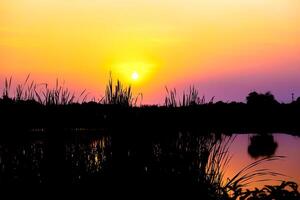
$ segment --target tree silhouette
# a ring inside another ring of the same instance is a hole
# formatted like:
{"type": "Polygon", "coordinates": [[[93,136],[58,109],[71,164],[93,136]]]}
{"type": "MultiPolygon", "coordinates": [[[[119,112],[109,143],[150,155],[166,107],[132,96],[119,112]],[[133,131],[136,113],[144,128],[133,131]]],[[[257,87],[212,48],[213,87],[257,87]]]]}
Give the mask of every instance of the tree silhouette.
{"type": "Polygon", "coordinates": [[[254,92],[249,93],[247,97],[246,96],[247,104],[252,105],[264,106],[267,105],[274,105],[278,104],[278,102],[275,98],[273,94],[271,94],[271,92],[262,93],[258,93],[254,91],[254,92]]]}

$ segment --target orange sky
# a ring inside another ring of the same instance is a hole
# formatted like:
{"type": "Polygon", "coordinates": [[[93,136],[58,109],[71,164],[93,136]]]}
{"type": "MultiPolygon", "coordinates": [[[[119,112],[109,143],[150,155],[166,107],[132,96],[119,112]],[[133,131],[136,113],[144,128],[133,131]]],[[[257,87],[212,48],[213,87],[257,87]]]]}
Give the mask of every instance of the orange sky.
{"type": "Polygon", "coordinates": [[[162,98],[165,93],[164,86],[183,88],[187,88],[189,84],[195,84],[203,94],[225,100],[242,100],[249,91],[256,89],[264,91],[269,89],[282,100],[289,100],[291,91],[300,97],[300,0],[163,0],[71,0],[0,0],[0,82],[6,77],[12,75],[16,82],[23,81],[28,73],[38,82],[45,82],[54,83],[56,78],[64,80],[71,89],[78,90],[86,89],[96,96],[103,94],[104,85],[108,78],[109,71],[125,82],[132,84],[136,92],[144,92],[144,103],[162,103],[162,98]],[[136,80],[130,78],[135,71],[140,77],[136,80]]]}

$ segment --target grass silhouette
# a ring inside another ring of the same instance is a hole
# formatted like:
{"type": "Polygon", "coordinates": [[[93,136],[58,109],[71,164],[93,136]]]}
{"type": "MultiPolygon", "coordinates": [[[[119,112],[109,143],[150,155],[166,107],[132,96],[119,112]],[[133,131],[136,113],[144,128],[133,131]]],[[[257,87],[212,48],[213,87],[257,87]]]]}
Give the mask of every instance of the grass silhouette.
{"type": "MultiPolygon", "coordinates": [[[[66,89],[63,85],[59,85],[58,79],[56,80],[56,84],[54,88],[49,88],[47,83],[42,84],[38,84],[33,81],[29,82],[30,75],[28,75],[23,84],[17,84],[15,89],[14,96],[10,96],[11,90],[12,77],[5,79],[3,92],[2,99],[5,100],[9,100],[17,102],[23,101],[35,102],[44,105],[64,105],[71,104],[75,102],[75,94],[71,92],[67,87],[66,89]]],[[[86,92],[84,91],[80,94],[79,99],[86,92]]],[[[86,96],[82,99],[85,100],[86,96]]]]}
{"type": "Polygon", "coordinates": [[[278,103],[270,93],[262,94],[252,92],[246,98],[248,103],[240,102],[229,102],[225,103],[221,101],[215,102],[213,97],[207,102],[204,96],[200,96],[195,87],[191,86],[188,91],[178,96],[176,89],[170,90],[166,88],[167,92],[163,106],[153,105],[142,105],[141,102],[143,98],[143,94],[134,95],[131,86],[124,86],[118,79],[116,83],[110,75],[106,88],[104,96],[98,100],[88,98],[88,93],[84,89],[78,96],[63,85],[60,85],[58,79],[53,89],[44,83],[40,84],[33,81],[29,81],[29,74],[24,82],[17,85],[13,91],[12,86],[12,78],[5,79],[3,92],[0,98],[0,106],[3,114],[0,117],[3,121],[4,126],[13,126],[9,116],[19,123],[29,127],[53,126],[62,127],[66,126],[76,128],[107,126],[117,123],[126,125],[131,121],[135,121],[141,126],[148,126],[149,122],[162,127],[167,127],[171,123],[178,127],[193,128],[197,128],[200,122],[203,129],[214,129],[225,130],[229,132],[269,132],[280,131],[293,133],[300,130],[300,124],[295,116],[300,115],[300,101],[297,100],[290,103],[278,103]],[[18,116],[24,115],[18,122],[18,116]],[[59,116],[65,123],[63,124],[59,116]],[[117,106],[123,109],[115,108],[117,106]]]}
{"type": "Polygon", "coordinates": [[[170,90],[166,88],[167,93],[163,105],[142,105],[143,94],[134,95],[131,86],[124,86],[119,80],[114,81],[111,75],[106,86],[104,96],[98,100],[95,98],[88,98],[88,93],[85,89],[78,95],[71,91],[57,80],[55,85],[52,89],[45,83],[40,84],[29,80],[29,74],[23,83],[17,85],[15,89],[11,88],[12,82],[12,78],[5,79],[3,92],[0,98],[0,106],[2,114],[0,117],[5,127],[14,127],[13,123],[19,123],[21,127],[44,127],[85,128],[96,127],[100,128],[111,126],[115,123],[122,125],[130,124],[133,120],[142,127],[149,126],[149,121],[157,126],[169,128],[171,124],[177,128],[198,128],[200,123],[202,129],[218,130],[230,132],[273,132],[275,131],[288,132],[292,134],[300,130],[300,124],[295,116],[300,115],[300,104],[298,100],[286,104],[277,102],[271,93],[260,94],[255,92],[250,93],[246,98],[247,103],[241,102],[229,102],[225,103],[221,101],[215,102],[213,97],[207,102],[204,96],[200,96],[198,90],[193,86],[189,87],[188,91],[179,96],[176,89],[170,90]]]}
{"type": "Polygon", "coordinates": [[[141,99],[143,95],[139,95],[136,97],[133,96],[132,90],[130,84],[128,87],[124,87],[120,80],[116,80],[118,81],[115,83],[114,82],[111,73],[109,79],[107,86],[106,84],[105,97],[100,101],[100,103],[112,105],[117,105],[124,106],[128,107],[137,106],[137,102],[140,96],[141,99]]]}
{"type": "Polygon", "coordinates": [[[10,99],[10,95],[9,97],[11,87],[12,77],[8,78],[10,79],[6,78],[5,77],[4,86],[4,87],[2,95],[2,99],[7,100],[5,99],[10,99]]]}
{"type": "MultiPolygon", "coordinates": [[[[72,136],[65,133],[58,135],[56,130],[88,130],[92,128],[101,128],[110,130],[109,137],[112,141],[112,159],[115,167],[108,165],[103,166],[109,176],[102,180],[121,179],[130,182],[136,182],[142,181],[152,183],[182,184],[190,183],[199,188],[202,198],[231,200],[236,199],[300,199],[297,184],[292,182],[283,182],[277,186],[266,186],[260,189],[249,190],[245,189],[251,182],[268,180],[264,176],[277,177],[283,175],[266,169],[258,169],[260,164],[282,158],[277,156],[264,157],[244,167],[233,177],[226,181],[224,175],[231,159],[229,148],[234,138],[228,137],[218,133],[246,132],[291,131],[300,130],[298,119],[292,116],[300,113],[300,101],[296,100],[288,104],[282,104],[277,102],[271,93],[260,94],[252,91],[246,98],[247,103],[239,102],[226,103],[222,102],[214,102],[214,98],[207,102],[204,96],[201,97],[195,87],[191,86],[188,91],[178,96],[176,89],[170,90],[166,88],[167,92],[163,106],[138,105],[138,101],[143,99],[141,94],[134,96],[131,86],[124,86],[118,79],[115,83],[111,75],[105,89],[105,96],[98,101],[87,101],[88,94],[85,89],[77,96],[57,80],[55,85],[52,89],[46,84],[38,84],[30,80],[29,74],[23,83],[17,85],[12,96],[12,78],[5,79],[3,92],[0,101],[0,118],[2,122],[2,130],[18,130],[10,134],[0,134],[1,139],[15,138],[25,139],[29,136],[20,133],[40,128],[44,129],[42,136],[47,142],[46,155],[51,158],[46,162],[51,166],[56,162],[66,167],[62,157],[65,148],[64,143],[72,136]],[[146,170],[149,175],[145,175],[140,169],[146,170]],[[156,133],[158,127],[163,133],[156,133]],[[174,133],[180,133],[178,139],[174,133]],[[116,163],[122,165],[116,167],[116,163]],[[206,134],[212,132],[216,134],[206,134]],[[122,164],[126,164],[125,168],[122,164]],[[118,169],[122,169],[119,173],[118,169]]],[[[64,171],[53,175],[53,181],[68,172],[64,171]]],[[[90,177],[84,181],[94,183],[95,177],[90,177]]],[[[98,163],[98,157],[93,154],[93,162],[98,163]]],[[[84,157],[89,157],[85,152],[81,152],[84,157]]],[[[83,169],[85,164],[81,164],[83,169]]],[[[89,137],[85,135],[81,137],[89,137]]]]}
{"type": "MultiPolygon", "coordinates": [[[[187,107],[191,106],[202,105],[206,103],[205,98],[205,96],[200,97],[199,94],[199,93],[194,86],[190,86],[189,89],[189,91],[187,93],[184,91],[181,97],[178,98],[176,89],[170,90],[166,87],[166,90],[167,94],[165,98],[165,104],[163,104],[167,107],[187,107]]],[[[209,103],[213,103],[214,97],[209,101],[209,103]]]]}

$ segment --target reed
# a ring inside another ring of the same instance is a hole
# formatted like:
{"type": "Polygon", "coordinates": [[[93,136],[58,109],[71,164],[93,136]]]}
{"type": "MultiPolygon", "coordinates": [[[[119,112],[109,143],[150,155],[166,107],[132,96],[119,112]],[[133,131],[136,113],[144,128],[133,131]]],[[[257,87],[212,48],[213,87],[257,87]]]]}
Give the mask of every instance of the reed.
{"type": "Polygon", "coordinates": [[[234,142],[235,137],[227,137],[221,136],[217,139],[215,135],[215,139],[211,141],[208,149],[209,155],[207,159],[207,162],[205,166],[205,175],[204,180],[206,185],[209,185],[211,193],[210,196],[224,196],[223,192],[224,188],[223,181],[225,177],[224,176],[224,175],[232,157],[229,153],[229,149],[230,145],[234,142]]]}
{"type": "Polygon", "coordinates": [[[17,84],[15,89],[14,96],[10,96],[11,87],[12,81],[12,77],[8,79],[6,78],[4,83],[4,87],[2,97],[2,99],[9,99],[15,101],[34,101],[41,104],[46,105],[64,105],[86,101],[88,95],[85,90],[83,90],[75,102],[75,93],[71,91],[63,85],[60,85],[58,79],[56,80],[56,84],[54,88],[48,88],[48,84],[42,83],[44,84],[38,84],[33,81],[29,81],[30,77],[30,73],[22,84],[17,84]]]}
{"type": "MultiPolygon", "coordinates": [[[[263,192],[266,196],[271,195],[271,191],[265,189],[270,187],[268,187],[261,189],[250,190],[246,189],[249,185],[253,183],[264,182],[274,180],[274,178],[282,177],[286,176],[284,174],[278,173],[268,169],[262,168],[259,166],[266,162],[271,162],[285,157],[281,156],[275,156],[265,157],[249,164],[242,168],[231,178],[225,179],[224,175],[230,163],[232,157],[229,153],[229,146],[234,142],[234,137],[227,137],[221,136],[220,140],[211,140],[210,145],[208,145],[207,151],[210,152],[209,154],[207,163],[205,167],[205,175],[203,179],[204,183],[209,187],[210,195],[213,199],[228,199],[232,200],[241,199],[257,199],[255,198],[250,198],[256,195],[255,191],[259,191],[262,195],[263,192]]],[[[286,192],[285,187],[292,185],[294,193],[298,192],[295,184],[288,184],[281,188],[286,192]]]]}
{"type": "Polygon", "coordinates": [[[46,84],[44,91],[42,91],[43,98],[39,98],[37,99],[42,99],[42,102],[39,102],[45,105],[65,105],[74,103],[75,97],[75,93],[72,93],[69,89],[59,85],[58,80],[56,80],[56,84],[54,88],[52,89],[48,88],[48,85],[46,84]]]}
{"type": "Polygon", "coordinates": [[[10,79],[5,78],[4,85],[4,87],[2,97],[4,99],[10,99],[10,91],[11,87],[12,77],[8,78],[10,79]]]}
{"type": "MultiPolygon", "coordinates": [[[[75,93],[64,87],[64,84],[60,85],[57,78],[54,88],[50,88],[47,83],[38,84],[33,81],[29,81],[30,77],[30,73],[22,84],[17,84],[14,96],[10,96],[10,92],[11,88],[12,78],[5,79],[3,92],[2,99],[9,99],[15,101],[34,101],[47,106],[50,105],[66,105],[76,103],[80,103],[87,102],[89,93],[84,90],[76,97],[75,93]]],[[[136,106],[142,102],[143,96],[141,93],[136,96],[133,95],[132,89],[130,85],[126,87],[118,80],[115,84],[110,74],[110,77],[108,83],[106,86],[105,94],[103,98],[96,100],[96,98],[92,98],[91,101],[104,104],[118,105],[125,106],[129,107],[136,106]]]]}
{"type": "MultiPolygon", "coordinates": [[[[205,96],[200,97],[199,94],[198,90],[193,86],[190,86],[188,92],[183,91],[183,92],[182,96],[177,97],[177,92],[175,88],[170,90],[166,87],[166,90],[167,94],[165,98],[165,106],[168,107],[185,107],[198,105],[202,105],[207,103],[205,97],[205,96]]],[[[212,97],[208,103],[213,103],[214,99],[214,97],[212,97]]]]}
{"type": "Polygon", "coordinates": [[[31,100],[36,101],[35,92],[37,85],[34,81],[31,81],[29,85],[28,86],[28,82],[30,77],[30,73],[25,80],[23,84],[17,84],[16,88],[15,95],[14,99],[17,101],[29,101],[31,100]]]}
{"type": "Polygon", "coordinates": [[[133,93],[130,85],[126,87],[118,80],[117,81],[115,84],[111,75],[110,75],[108,83],[106,87],[105,94],[104,99],[103,97],[102,103],[106,104],[115,105],[119,105],[128,107],[137,106],[137,104],[138,100],[143,98],[142,94],[136,95],[138,96],[133,96],[133,93]]]}

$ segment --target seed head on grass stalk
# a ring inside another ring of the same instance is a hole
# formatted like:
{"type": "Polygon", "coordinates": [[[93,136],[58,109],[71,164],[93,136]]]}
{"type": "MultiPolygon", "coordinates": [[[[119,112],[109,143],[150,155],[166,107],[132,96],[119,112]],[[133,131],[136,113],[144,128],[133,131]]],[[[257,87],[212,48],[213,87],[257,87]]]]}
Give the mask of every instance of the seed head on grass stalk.
{"type": "Polygon", "coordinates": [[[142,98],[142,96],[140,93],[138,96],[134,97],[133,94],[132,89],[130,85],[126,87],[119,81],[121,80],[117,80],[116,85],[113,81],[111,73],[109,79],[107,86],[106,84],[106,86],[105,95],[103,99],[103,103],[105,104],[116,105],[126,106],[127,107],[136,106],[139,98],[142,98]]]}

